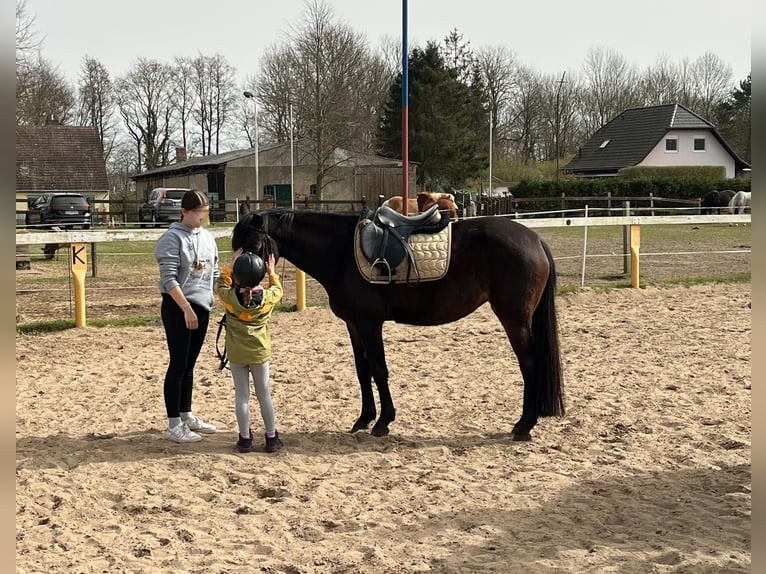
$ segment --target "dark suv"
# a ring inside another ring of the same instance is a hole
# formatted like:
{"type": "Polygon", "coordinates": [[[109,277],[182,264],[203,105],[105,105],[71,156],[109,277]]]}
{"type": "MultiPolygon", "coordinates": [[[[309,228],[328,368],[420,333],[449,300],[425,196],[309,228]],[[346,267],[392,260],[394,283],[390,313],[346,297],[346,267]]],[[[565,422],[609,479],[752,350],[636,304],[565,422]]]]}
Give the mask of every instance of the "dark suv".
{"type": "Polygon", "coordinates": [[[74,193],[45,193],[35,199],[29,201],[25,219],[26,225],[30,227],[49,228],[56,226],[66,229],[78,226],[88,230],[91,226],[91,208],[85,196],[74,193]]]}
{"type": "Polygon", "coordinates": [[[149,224],[156,226],[161,222],[172,222],[181,220],[181,200],[189,188],[154,188],[149,194],[146,200],[139,206],[138,217],[139,221],[142,225],[149,224]]]}

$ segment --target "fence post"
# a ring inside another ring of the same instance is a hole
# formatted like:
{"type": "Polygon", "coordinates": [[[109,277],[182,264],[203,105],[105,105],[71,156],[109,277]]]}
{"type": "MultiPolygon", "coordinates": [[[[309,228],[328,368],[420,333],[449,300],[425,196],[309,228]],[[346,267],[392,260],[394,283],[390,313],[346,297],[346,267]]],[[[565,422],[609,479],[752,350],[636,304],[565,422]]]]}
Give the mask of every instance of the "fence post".
{"type": "MultiPolygon", "coordinates": [[[[630,244],[630,225],[623,225],[623,273],[627,274],[631,271],[630,244]]],[[[630,201],[625,201],[624,203],[626,216],[630,216],[630,201]]]]}
{"type": "Polygon", "coordinates": [[[653,192],[649,192],[650,204],[650,210],[651,216],[654,216],[655,215],[654,208],[654,203],[653,192]]]}
{"type": "Polygon", "coordinates": [[[564,218],[566,217],[565,210],[566,201],[565,198],[565,192],[561,192],[561,217],[564,218]]]}

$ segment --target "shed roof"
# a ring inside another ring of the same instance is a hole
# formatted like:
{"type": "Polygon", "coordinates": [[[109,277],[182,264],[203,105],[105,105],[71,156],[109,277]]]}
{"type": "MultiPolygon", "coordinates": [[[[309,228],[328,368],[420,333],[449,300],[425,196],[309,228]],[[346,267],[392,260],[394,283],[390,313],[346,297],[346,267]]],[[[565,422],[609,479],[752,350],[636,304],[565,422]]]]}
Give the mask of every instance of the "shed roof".
{"type": "Polygon", "coordinates": [[[93,126],[68,126],[56,124],[51,124],[44,126],[16,126],[16,192],[74,191],[83,192],[107,192],[109,185],[102,146],[97,128],[93,126]]]}
{"type": "MultiPolygon", "coordinates": [[[[174,175],[182,173],[205,171],[226,166],[230,162],[254,156],[254,147],[243,150],[236,150],[214,155],[209,155],[192,158],[184,161],[157,168],[132,176],[131,179],[138,180],[154,177],[158,175],[174,175]]],[[[330,163],[334,163],[342,167],[353,166],[395,167],[401,165],[401,160],[354,152],[337,148],[330,159],[330,163]]],[[[259,167],[290,166],[290,150],[289,141],[258,146],[259,167]]],[[[299,142],[294,144],[294,159],[295,165],[314,165],[314,161],[307,147],[299,142]]]]}

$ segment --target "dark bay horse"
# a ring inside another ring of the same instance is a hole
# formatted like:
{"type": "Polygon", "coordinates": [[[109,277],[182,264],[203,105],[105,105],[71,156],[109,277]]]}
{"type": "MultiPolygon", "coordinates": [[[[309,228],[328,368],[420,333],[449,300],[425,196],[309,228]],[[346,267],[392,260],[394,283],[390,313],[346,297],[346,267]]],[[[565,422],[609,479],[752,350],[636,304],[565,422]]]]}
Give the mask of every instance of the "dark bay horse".
{"type": "Polygon", "coordinates": [[[382,330],[384,321],[393,321],[413,325],[436,325],[457,321],[488,301],[503,326],[519,364],[524,383],[522,413],[512,430],[514,440],[531,440],[530,432],[540,417],[564,415],[563,386],[555,302],[556,276],[553,257],[548,247],[534,231],[505,217],[484,217],[452,223],[451,259],[446,275],[438,280],[415,284],[369,284],[357,269],[354,253],[354,234],[361,216],[290,209],[274,209],[245,214],[233,229],[232,246],[264,254],[270,249],[316,279],[326,290],[332,312],[346,323],[354,355],[355,367],[361,390],[361,413],[350,432],[367,428],[377,417],[372,385],[374,379],[380,402],[380,416],[370,431],[373,436],[385,436],[396,416],[389,388],[382,330]],[[446,305],[433,305],[436,294],[446,305]]]}
{"type": "Polygon", "coordinates": [[[735,194],[734,190],[712,190],[705,195],[702,202],[702,214],[706,214],[721,213],[721,208],[725,208],[729,206],[730,202],[735,194]]]}

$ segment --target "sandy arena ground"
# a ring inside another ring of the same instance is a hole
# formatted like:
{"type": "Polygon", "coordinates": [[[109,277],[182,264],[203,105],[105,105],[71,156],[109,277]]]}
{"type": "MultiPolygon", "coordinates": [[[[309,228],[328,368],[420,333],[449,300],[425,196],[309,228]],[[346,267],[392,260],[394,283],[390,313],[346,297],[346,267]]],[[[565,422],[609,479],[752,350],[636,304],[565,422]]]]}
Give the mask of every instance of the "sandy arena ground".
{"type": "MultiPolygon", "coordinates": [[[[228,371],[218,372],[212,326],[198,366],[194,410],[218,425],[219,432],[189,446],[166,442],[162,387],[166,356],[162,327],[88,328],[16,338],[16,564],[18,573],[76,572],[209,573],[565,573],[730,573],[751,571],[751,457],[750,284],[710,285],[664,289],[587,290],[558,298],[568,414],[561,418],[540,420],[529,443],[511,443],[508,433],[520,414],[522,388],[518,367],[498,322],[486,305],[458,323],[424,329],[387,323],[384,331],[397,416],[390,436],[378,440],[366,433],[347,434],[361,406],[345,326],[324,307],[273,316],[272,391],[285,446],[279,453],[237,453],[232,383],[228,371]]],[[[253,427],[263,431],[253,402],[253,427]]]]}
{"type": "MultiPolygon", "coordinates": [[[[286,574],[503,573],[745,573],[751,567],[751,312],[750,284],[707,284],[688,287],[600,290],[600,286],[626,282],[620,257],[588,258],[585,290],[558,297],[567,415],[539,421],[530,443],[511,443],[509,432],[520,415],[522,388],[518,365],[499,324],[486,305],[459,322],[427,329],[387,323],[384,333],[397,419],[384,439],[347,432],[360,410],[359,390],[345,326],[326,309],[324,289],[309,278],[306,311],[273,316],[272,392],[285,447],[278,453],[238,454],[230,372],[217,370],[214,323],[197,367],[195,411],[218,425],[219,433],[184,447],[166,441],[162,386],[167,357],[161,326],[74,329],[46,335],[16,336],[16,564],[18,573],[282,573],[286,574]]],[[[122,267],[101,261],[97,277],[86,279],[87,319],[158,314],[155,266],[122,267]]],[[[16,315],[18,323],[72,317],[72,293],[54,279],[67,271],[65,256],[17,273],[16,315]]],[[[681,277],[711,277],[750,272],[749,253],[643,258],[641,284],[681,277]]],[[[580,286],[581,243],[553,243],[561,286],[580,286]]],[[[722,243],[642,244],[642,252],[694,252],[750,248],[741,237],[722,243]]],[[[294,269],[280,263],[288,302],[295,302],[294,269]]],[[[589,254],[619,253],[620,246],[590,242],[589,254]]],[[[263,428],[253,396],[253,427],[260,438],[263,428]]]]}

